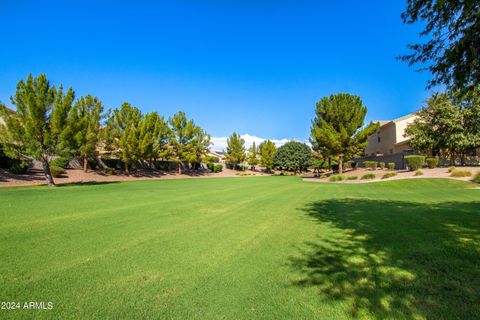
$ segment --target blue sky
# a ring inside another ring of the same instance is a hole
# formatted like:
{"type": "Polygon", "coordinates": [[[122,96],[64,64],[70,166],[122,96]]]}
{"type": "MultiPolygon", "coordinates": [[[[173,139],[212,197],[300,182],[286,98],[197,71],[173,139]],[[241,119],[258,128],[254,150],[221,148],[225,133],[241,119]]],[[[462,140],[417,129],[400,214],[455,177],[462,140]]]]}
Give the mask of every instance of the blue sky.
{"type": "Polygon", "coordinates": [[[150,1],[108,2],[86,1],[42,2],[5,0],[0,2],[0,38],[2,45],[0,52],[0,100],[8,105],[17,81],[29,74],[45,73],[54,84],[62,83],[75,89],[78,96],[90,93],[99,96],[107,107],[114,108],[126,100],[144,111],[157,111],[167,117],[180,109],[215,137],[225,137],[234,131],[263,138],[308,140],[316,100],[333,93],[346,92],[359,95],[368,109],[368,120],[395,118],[418,109],[430,93],[424,89],[430,74],[417,72],[394,57],[407,52],[406,45],[416,41],[420,26],[405,26],[399,17],[407,1],[281,1],[150,1]]]}

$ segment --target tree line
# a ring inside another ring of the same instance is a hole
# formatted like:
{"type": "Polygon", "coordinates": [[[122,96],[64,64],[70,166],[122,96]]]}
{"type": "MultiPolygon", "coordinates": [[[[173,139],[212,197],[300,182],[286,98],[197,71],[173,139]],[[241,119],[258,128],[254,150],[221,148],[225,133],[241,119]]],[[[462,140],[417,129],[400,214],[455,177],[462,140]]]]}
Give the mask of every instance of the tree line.
{"type": "Polygon", "coordinates": [[[75,93],[73,89],[64,90],[63,86],[56,87],[50,83],[44,73],[36,77],[29,75],[25,81],[21,80],[17,85],[15,94],[11,98],[12,103],[16,108],[15,112],[0,104],[0,115],[5,123],[0,126],[0,141],[4,152],[8,157],[34,159],[41,162],[48,185],[55,185],[50,168],[50,161],[57,157],[82,157],[85,172],[87,168],[88,160],[97,156],[99,149],[123,161],[125,172],[128,174],[132,164],[137,160],[147,161],[151,167],[153,161],[159,159],[177,162],[180,174],[184,165],[188,165],[194,168],[198,167],[209,151],[210,135],[182,112],[178,112],[167,120],[155,112],[144,114],[137,108],[126,102],[120,108],[106,111],[101,101],[96,96],[88,95],[75,100],[75,93]]]}

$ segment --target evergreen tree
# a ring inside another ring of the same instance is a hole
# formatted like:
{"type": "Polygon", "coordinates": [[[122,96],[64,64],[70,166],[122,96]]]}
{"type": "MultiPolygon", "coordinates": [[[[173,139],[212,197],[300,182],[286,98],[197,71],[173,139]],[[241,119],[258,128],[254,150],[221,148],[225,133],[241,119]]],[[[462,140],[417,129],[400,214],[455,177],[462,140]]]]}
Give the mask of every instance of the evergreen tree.
{"type": "Polygon", "coordinates": [[[192,141],[189,152],[190,156],[189,157],[189,161],[191,165],[194,169],[198,169],[202,161],[207,155],[209,151],[209,147],[211,143],[211,138],[209,134],[198,126],[195,126],[194,131],[195,131],[193,140],[192,141]]]}
{"type": "Polygon", "coordinates": [[[274,165],[274,158],[276,150],[276,146],[275,145],[272,141],[268,140],[262,142],[259,146],[260,156],[260,165],[266,169],[269,174],[272,170],[274,165]]]}
{"type": "Polygon", "coordinates": [[[234,132],[227,140],[227,146],[225,154],[228,163],[232,165],[234,170],[238,165],[245,161],[246,155],[245,145],[245,141],[238,134],[234,132]]]}
{"type": "Polygon", "coordinates": [[[0,124],[0,142],[4,144],[4,150],[7,155],[14,158],[29,157],[41,162],[47,183],[51,186],[55,184],[50,171],[49,161],[56,155],[61,152],[62,144],[62,136],[74,98],[74,93],[71,88],[64,94],[61,85],[58,91],[51,85],[44,73],[36,77],[29,75],[25,81],[21,80],[17,85],[16,92],[11,101],[16,108],[16,112],[11,112],[4,108],[0,108],[0,115],[4,120],[5,124],[0,124]]]}
{"type": "Polygon", "coordinates": [[[252,145],[250,148],[248,153],[247,160],[248,164],[250,165],[252,170],[255,170],[255,166],[259,163],[259,161],[258,157],[259,151],[257,147],[255,142],[254,141],[252,145]]]}
{"type": "Polygon", "coordinates": [[[203,130],[200,127],[196,126],[193,120],[187,120],[186,116],[184,112],[178,112],[168,120],[172,131],[172,136],[170,142],[172,155],[178,163],[179,174],[182,174],[182,167],[184,163],[199,164],[202,158],[208,151],[208,147],[210,144],[210,136],[203,130]]]}
{"type": "Polygon", "coordinates": [[[316,116],[312,122],[311,132],[311,136],[310,140],[315,151],[322,153],[329,157],[333,156],[338,157],[339,173],[343,173],[343,161],[349,159],[362,153],[366,146],[368,136],[377,130],[378,124],[371,123],[362,129],[367,110],[358,96],[347,94],[338,94],[322,98],[316,105],[316,116]]]}
{"type": "Polygon", "coordinates": [[[68,147],[71,154],[80,156],[83,160],[83,166],[84,172],[87,172],[88,164],[88,159],[95,156],[99,142],[100,130],[100,122],[102,118],[103,106],[99,98],[88,95],[77,100],[77,101],[69,114],[67,124],[63,136],[63,140],[68,147]]]}
{"type": "Polygon", "coordinates": [[[140,110],[126,102],[122,104],[121,109],[115,109],[107,122],[109,141],[112,145],[107,148],[113,150],[116,155],[124,162],[126,175],[130,173],[129,169],[132,164],[141,157],[140,142],[140,126],[142,122],[142,115],[140,110]]]}
{"type": "Polygon", "coordinates": [[[159,158],[164,158],[168,156],[168,140],[171,134],[170,129],[165,121],[163,117],[159,116],[157,112],[147,113],[143,118],[140,129],[140,149],[141,159],[148,160],[150,169],[152,166],[152,162],[159,158]]]}
{"type": "Polygon", "coordinates": [[[305,170],[309,167],[312,162],[312,152],[310,148],[306,144],[294,141],[290,141],[285,144],[277,149],[274,158],[274,167],[281,167],[288,170],[294,171],[294,173],[301,172],[305,170]]]}

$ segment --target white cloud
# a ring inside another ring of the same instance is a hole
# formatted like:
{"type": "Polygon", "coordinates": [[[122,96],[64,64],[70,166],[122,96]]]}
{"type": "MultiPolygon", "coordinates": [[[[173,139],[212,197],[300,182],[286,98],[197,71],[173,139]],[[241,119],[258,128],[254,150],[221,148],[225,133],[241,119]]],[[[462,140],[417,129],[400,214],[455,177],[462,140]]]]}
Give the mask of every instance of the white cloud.
{"type": "MultiPolygon", "coordinates": [[[[227,138],[229,137],[212,137],[211,140],[212,144],[211,149],[215,151],[223,151],[227,146],[227,138]]],[[[254,142],[255,142],[257,146],[262,142],[266,140],[268,140],[267,139],[255,136],[248,134],[244,134],[240,137],[245,140],[245,145],[246,149],[250,148],[253,143],[254,142]]],[[[287,139],[283,138],[285,139],[269,139],[273,142],[274,142],[277,147],[281,146],[287,142],[292,140],[299,141],[301,140],[296,139],[287,139]]]]}

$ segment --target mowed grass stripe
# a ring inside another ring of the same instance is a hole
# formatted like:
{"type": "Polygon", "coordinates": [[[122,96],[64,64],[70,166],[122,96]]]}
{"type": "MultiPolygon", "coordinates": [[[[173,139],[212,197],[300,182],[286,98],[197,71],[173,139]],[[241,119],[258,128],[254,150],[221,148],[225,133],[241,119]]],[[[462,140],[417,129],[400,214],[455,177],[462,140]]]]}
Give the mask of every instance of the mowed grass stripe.
{"type": "Polygon", "coordinates": [[[473,266],[478,264],[478,190],[468,190],[469,183],[441,180],[390,181],[377,184],[345,185],[304,183],[297,177],[263,177],[257,178],[196,179],[169,181],[143,181],[119,184],[71,186],[54,189],[42,188],[22,188],[17,195],[10,189],[0,190],[0,205],[8,207],[8,216],[0,214],[9,225],[0,227],[1,254],[7,258],[0,263],[1,296],[10,299],[50,299],[55,302],[55,311],[22,311],[2,313],[5,318],[29,317],[83,318],[211,318],[232,319],[349,318],[353,317],[380,318],[454,316],[447,310],[455,305],[462,316],[474,315],[479,307],[467,302],[477,300],[478,273],[473,266]],[[457,259],[462,259],[465,268],[454,277],[466,290],[454,285],[456,299],[448,295],[449,280],[437,272],[435,260],[448,270],[457,266],[457,259]],[[69,207],[67,218],[39,224],[29,223],[29,210],[36,209],[35,221],[63,216],[60,207],[69,207]],[[405,279],[404,288],[396,283],[397,274],[411,275],[416,281],[405,279]],[[371,290],[363,286],[361,279],[376,279],[371,290]],[[423,281],[432,277],[439,284],[423,281]],[[415,244],[420,244],[429,250],[419,250],[415,244]],[[427,237],[433,237],[438,240],[430,244],[427,237]]]}

